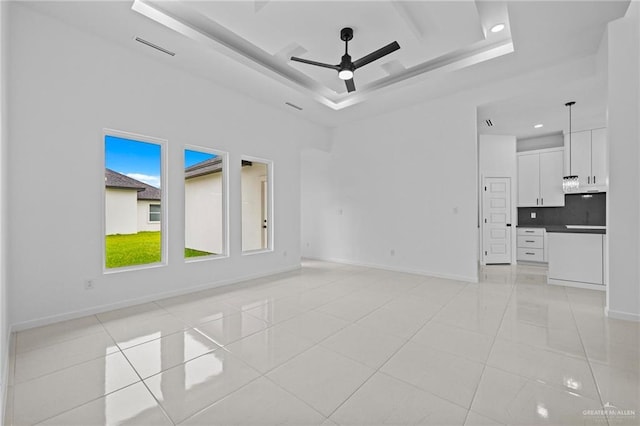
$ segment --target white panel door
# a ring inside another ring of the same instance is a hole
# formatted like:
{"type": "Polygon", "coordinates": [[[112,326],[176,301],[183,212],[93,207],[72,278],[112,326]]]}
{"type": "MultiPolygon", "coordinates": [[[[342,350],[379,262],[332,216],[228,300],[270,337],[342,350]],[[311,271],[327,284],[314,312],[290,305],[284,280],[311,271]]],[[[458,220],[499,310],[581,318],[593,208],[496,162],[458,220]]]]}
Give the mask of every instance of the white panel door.
{"type": "Polygon", "coordinates": [[[582,187],[591,185],[591,131],[585,131],[581,132],[575,132],[571,134],[571,146],[570,155],[571,175],[577,175],[579,179],[579,185],[582,187]]]}
{"type": "Polygon", "coordinates": [[[483,202],[483,242],[484,264],[499,263],[511,263],[511,185],[510,178],[499,178],[487,177],[484,179],[483,202]]]}
{"type": "Polygon", "coordinates": [[[591,177],[591,184],[601,186],[605,186],[607,183],[607,156],[606,133],[606,129],[596,129],[592,131],[591,148],[592,148],[591,157],[592,174],[591,177]]]}
{"type": "Polygon", "coordinates": [[[565,198],[562,186],[563,176],[563,151],[548,152],[540,153],[540,172],[539,176],[540,182],[540,205],[545,207],[556,206],[565,206],[565,198]]]}
{"type": "Polygon", "coordinates": [[[518,207],[532,207],[539,206],[539,154],[530,154],[528,155],[518,155],[518,207]]]}

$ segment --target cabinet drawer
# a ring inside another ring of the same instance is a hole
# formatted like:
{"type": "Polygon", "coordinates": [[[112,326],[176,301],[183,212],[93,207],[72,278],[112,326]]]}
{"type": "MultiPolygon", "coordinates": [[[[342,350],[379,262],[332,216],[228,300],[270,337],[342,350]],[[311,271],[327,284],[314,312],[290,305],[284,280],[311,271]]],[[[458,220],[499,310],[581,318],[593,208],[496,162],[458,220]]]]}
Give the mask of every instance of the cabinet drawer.
{"type": "Polygon", "coordinates": [[[543,249],[535,248],[517,248],[517,260],[531,261],[540,262],[544,262],[543,249]]]}
{"type": "Polygon", "coordinates": [[[523,235],[518,235],[517,240],[517,247],[522,248],[533,248],[544,249],[544,240],[543,236],[523,235]]]}
{"type": "Polygon", "coordinates": [[[517,235],[520,236],[520,235],[527,236],[538,236],[542,237],[544,234],[544,228],[517,228],[517,235]]]}

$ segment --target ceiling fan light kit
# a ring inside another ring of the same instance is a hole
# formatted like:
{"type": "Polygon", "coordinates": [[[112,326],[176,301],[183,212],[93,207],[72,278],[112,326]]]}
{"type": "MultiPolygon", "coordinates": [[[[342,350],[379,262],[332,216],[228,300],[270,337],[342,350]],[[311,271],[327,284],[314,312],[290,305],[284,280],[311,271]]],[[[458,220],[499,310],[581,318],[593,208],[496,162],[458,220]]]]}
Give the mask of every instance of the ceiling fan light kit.
{"type": "Polygon", "coordinates": [[[361,67],[379,59],[401,48],[399,44],[395,41],[357,60],[352,62],[351,57],[348,53],[348,43],[353,37],[353,29],[349,27],[344,27],[340,33],[340,37],[345,43],[345,54],[342,56],[340,64],[334,65],[308,60],[296,57],[291,57],[291,60],[294,61],[336,70],[339,78],[345,81],[346,87],[348,92],[352,92],[356,90],[353,78],[355,70],[361,67]]]}

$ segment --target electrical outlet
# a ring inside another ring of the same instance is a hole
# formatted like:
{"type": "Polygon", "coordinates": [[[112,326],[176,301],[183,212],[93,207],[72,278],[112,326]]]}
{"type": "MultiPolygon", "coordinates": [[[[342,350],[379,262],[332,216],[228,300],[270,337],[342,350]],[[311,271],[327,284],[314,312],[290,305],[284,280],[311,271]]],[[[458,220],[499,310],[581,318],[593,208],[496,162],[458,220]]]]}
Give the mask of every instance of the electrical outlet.
{"type": "Polygon", "coordinates": [[[531,212],[530,216],[531,216],[532,219],[535,219],[536,217],[536,212],[531,212]]]}
{"type": "Polygon", "coordinates": [[[86,279],[84,283],[84,289],[86,290],[90,290],[94,289],[94,281],[90,279],[86,279]]]}

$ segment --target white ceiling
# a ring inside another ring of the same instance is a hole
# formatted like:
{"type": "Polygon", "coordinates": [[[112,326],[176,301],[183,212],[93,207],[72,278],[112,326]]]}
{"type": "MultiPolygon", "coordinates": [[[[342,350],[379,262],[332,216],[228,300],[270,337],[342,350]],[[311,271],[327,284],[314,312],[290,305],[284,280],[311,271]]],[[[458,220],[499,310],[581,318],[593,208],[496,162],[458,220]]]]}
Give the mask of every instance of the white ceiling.
{"type": "MultiPolygon", "coordinates": [[[[132,1],[102,2],[27,2],[22,4],[156,59],[164,65],[178,67],[266,103],[323,125],[335,126],[385,112],[390,108],[407,106],[478,84],[498,81],[573,58],[596,54],[607,23],[624,15],[629,1],[442,1],[397,2],[393,1],[293,1],[265,0],[246,1],[138,2],[139,7],[155,13],[155,19],[132,10],[132,1]],[[343,26],[354,27],[354,39],[349,44],[349,52],[355,60],[395,40],[401,45],[401,49],[356,71],[356,91],[348,95],[334,71],[288,61],[290,55],[337,64],[345,47],[338,34],[343,26]],[[136,35],[177,53],[171,57],[134,41],[136,35]],[[495,35],[487,31],[496,22],[506,22],[506,30],[495,35]],[[304,108],[301,112],[286,106],[287,101],[304,108]]],[[[541,93],[484,106],[480,110],[491,114],[496,123],[526,121],[510,134],[523,135],[536,110],[549,110],[560,102],[558,117],[566,120],[563,104],[569,95],[582,94],[579,88],[570,93],[561,93],[551,86],[547,95],[541,93]]],[[[603,88],[584,102],[576,97],[577,109],[592,102],[594,114],[604,109],[603,88]]],[[[559,124],[545,124],[546,131],[559,124]]]]}

